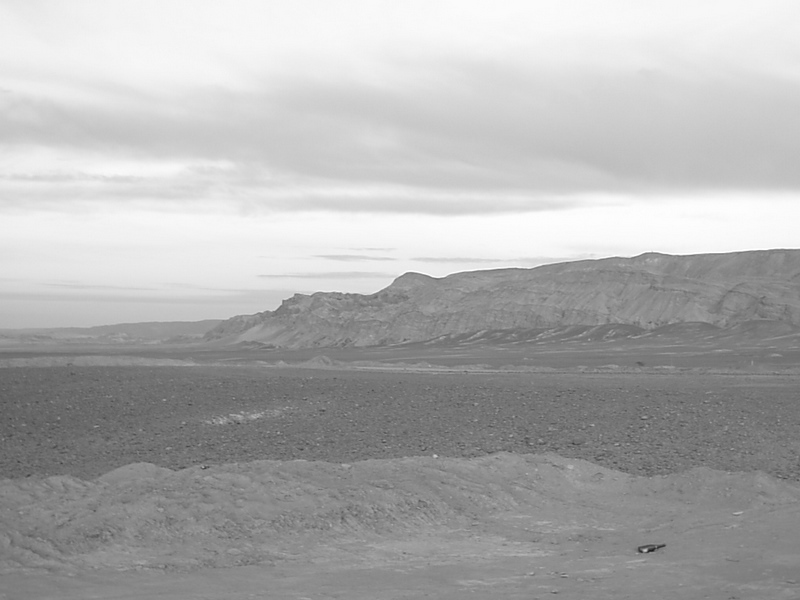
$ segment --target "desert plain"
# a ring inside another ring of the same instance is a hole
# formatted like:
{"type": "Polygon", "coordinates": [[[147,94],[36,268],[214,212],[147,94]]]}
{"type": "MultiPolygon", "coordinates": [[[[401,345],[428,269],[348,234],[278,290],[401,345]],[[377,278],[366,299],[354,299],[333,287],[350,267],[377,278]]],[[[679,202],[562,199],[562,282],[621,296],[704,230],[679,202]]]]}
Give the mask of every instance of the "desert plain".
{"type": "Polygon", "coordinates": [[[800,599],[800,353],[794,340],[702,344],[685,336],[671,341],[577,340],[539,347],[460,343],[442,347],[421,344],[372,349],[278,350],[204,350],[187,346],[6,348],[0,357],[0,599],[201,599],[634,598],[800,599]],[[654,553],[640,554],[638,545],[666,544],[654,553]]]}

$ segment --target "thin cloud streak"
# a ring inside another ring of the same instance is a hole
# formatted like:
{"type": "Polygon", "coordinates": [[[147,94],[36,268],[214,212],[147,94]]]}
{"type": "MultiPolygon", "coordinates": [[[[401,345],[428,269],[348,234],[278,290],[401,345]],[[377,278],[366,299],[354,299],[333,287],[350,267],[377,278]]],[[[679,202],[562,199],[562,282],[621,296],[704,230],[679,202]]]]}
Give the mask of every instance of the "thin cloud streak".
{"type": "Polygon", "coordinates": [[[261,274],[257,277],[268,279],[281,279],[285,278],[296,279],[321,279],[325,280],[336,279],[375,279],[396,278],[398,273],[385,273],[362,271],[352,271],[326,272],[291,273],[269,274],[261,274]]]}
{"type": "Polygon", "coordinates": [[[483,263],[507,263],[506,259],[485,258],[473,257],[414,257],[410,259],[416,262],[445,264],[450,263],[474,263],[478,264],[483,263]]]}
{"type": "Polygon", "coordinates": [[[414,257],[410,260],[418,262],[440,264],[499,264],[509,268],[512,268],[519,265],[524,265],[527,267],[587,259],[597,258],[596,255],[579,254],[568,256],[542,256],[526,257],[504,258],[456,257],[414,257]]]}
{"type": "Polygon", "coordinates": [[[397,259],[393,257],[364,255],[358,254],[328,254],[324,255],[315,255],[314,258],[320,258],[326,260],[348,262],[371,261],[396,261],[397,259]]]}
{"type": "Polygon", "coordinates": [[[108,290],[111,291],[124,291],[128,292],[133,291],[144,291],[146,292],[159,291],[158,288],[150,287],[138,287],[94,284],[73,282],[45,282],[41,284],[48,287],[51,287],[76,290],[85,291],[83,290],[102,291],[108,290]]]}

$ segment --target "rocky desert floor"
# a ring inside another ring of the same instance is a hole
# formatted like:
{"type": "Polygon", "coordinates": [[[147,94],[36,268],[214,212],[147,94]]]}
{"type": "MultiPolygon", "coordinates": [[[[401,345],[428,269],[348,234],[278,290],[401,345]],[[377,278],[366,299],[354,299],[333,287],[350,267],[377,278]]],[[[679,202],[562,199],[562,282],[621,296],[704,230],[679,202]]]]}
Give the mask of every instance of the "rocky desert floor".
{"type": "Polygon", "coordinates": [[[704,372],[698,369],[578,370],[351,368],[322,359],[299,365],[198,363],[179,358],[59,356],[6,358],[0,377],[0,599],[44,598],[281,599],[551,598],[800,598],[800,377],[790,372],[704,372]],[[653,554],[637,554],[636,547],[649,543],[667,544],[653,554]]]}

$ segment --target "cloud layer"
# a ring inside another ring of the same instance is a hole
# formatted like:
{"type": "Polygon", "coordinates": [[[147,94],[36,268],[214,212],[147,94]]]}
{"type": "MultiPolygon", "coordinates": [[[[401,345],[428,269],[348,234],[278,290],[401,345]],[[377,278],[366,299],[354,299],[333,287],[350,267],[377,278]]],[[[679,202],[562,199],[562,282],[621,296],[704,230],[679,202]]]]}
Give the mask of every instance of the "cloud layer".
{"type": "Polygon", "coordinates": [[[537,72],[470,63],[424,66],[426,85],[407,83],[391,89],[376,89],[357,82],[290,82],[280,88],[249,93],[198,89],[174,98],[152,98],[136,106],[68,104],[14,92],[1,95],[0,124],[5,155],[39,146],[86,160],[86,170],[20,166],[0,173],[4,204],[55,203],[66,198],[76,201],[236,202],[256,210],[336,210],[366,212],[465,213],[550,210],[580,206],[582,193],[658,194],[731,190],[797,190],[800,186],[796,158],[800,153],[800,83],[743,72],[678,74],[659,70],[606,73],[537,72]],[[134,175],[115,172],[114,160],[131,161],[139,155],[164,162],[161,172],[134,175]]]}
{"type": "MultiPolygon", "coordinates": [[[[587,3],[565,3],[561,18],[515,8],[543,38],[521,39],[524,27],[510,30],[517,47],[505,47],[497,34],[467,50],[463,45],[475,29],[458,34],[439,22],[444,48],[425,30],[417,55],[399,52],[415,10],[401,12],[396,30],[365,67],[354,53],[376,40],[347,20],[345,11],[331,14],[357,40],[346,54],[329,35],[308,51],[321,61],[317,68],[297,56],[278,71],[271,56],[282,47],[262,47],[263,54],[253,56],[251,74],[235,83],[177,75],[173,86],[144,86],[136,69],[113,80],[102,78],[105,61],[93,64],[77,44],[73,49],[88,71],[41,74],[43,64],[21,73],[1,63],[11,75],[0,93],[0,154],[8,159],[0,172],[0,210],[114,202],[125,203],[234,205],[245,211],[328,211],[453,214],[547,211],[585,206],[587,194],[651,196],[729,190],[798,191],[800,179],[795,157],[800,154],[800,43],[785,40],[786,20],[800,14],[791,4],[776,2],[759,12],[746,3],[728,3],[729,13],[677,6],[672,13],[642,11],[638,17],[662,17],[665,29],[623,19],[607,20],[608,30],[590,30],[590,15],[607,16],[587,3]],[[684,9],[699,20],[678,40],[675,15],[684,9]],[[771,63],[763,48],[731,54],[735,42],[749,39],[773,51],[771,63]],[[548,16],[563,38],[548,37],[536,17],[548,16]]],[[[139,21],[140,33],[167,45],[162,29],[149,30],[139,21]]],[[[282,5],[279,13],[302,31],[302,18],[282,5]]],[[[467,3],[467,20],[490,8],[484,3],[467,3]]],[[[511,28],[512,10],[494,17],[496,27],[511,28]]],[[[192,37],[201,56],[211,50],[192,37]]],[[[118,27],[118,15],[100,11],[118,27]]],[[[364,18],[378,15],[358,4],[364,18]]],[[[231,47],[233,62],[246,58],[231,47]]],[[[209,18],[209,5],[200,5],[199,12],[209,18]]]]}

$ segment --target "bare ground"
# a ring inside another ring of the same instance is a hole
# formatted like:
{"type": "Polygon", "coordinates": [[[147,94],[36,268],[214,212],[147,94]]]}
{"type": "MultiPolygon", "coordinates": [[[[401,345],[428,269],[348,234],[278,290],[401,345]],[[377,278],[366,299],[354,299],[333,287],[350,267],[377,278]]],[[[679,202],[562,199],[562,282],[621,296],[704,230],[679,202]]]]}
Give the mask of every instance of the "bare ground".
{"type": "Polygon", "coordinates": [[[521,453],[551,452],[639,475],[665,474],[702,466],[731,471],[761,470],[777,477],[800,481],[800,376],[782,375],[675,373],[415,373],[321,369],[198,366],[192,367],[77,367],[0,369],[0,394],[3,416],[0,420],[0,478],[66,474],[89,479],[129,463],[148,462],[172,469],[227,462],[304,459],[337,462],[415,456],[473,457],[501,451],[521,453]]]}
{"type": "Polygon", "coordinates": [[[271,599],[328,598],[541,598],[557,592],[563,598],[796,598],[800,592],[800,487],[757,474],[728,474],[702,468],[667,477],[639,478],[553,455],[523,456],[505,453],[473,459],[418,458],[365,461],[347,465],[298,461],[250,463],[173,472],[146,464],[130,465],[89,483],[63,476],[36,481],[6,481],[0,490],[3,500],[2,571],[5,599],[138,598],[267,598],[271,599]],[[649,542],[667,545],[653,554],[637,554],[636,547],[649,542]]]}
{"type": "Polygon", "coordinates": [[[224,367],[74,367],[0,369],[0,445],[0,505],[0,599],[154,598],[385,599],[448,598],[682,598],[800,598],[800,473],[798,379],[792,376],[611,374],[428,374],[224,367]],[[636,546],[653,541],[667,546],[652,554],[637,554],[636,546]]]}

